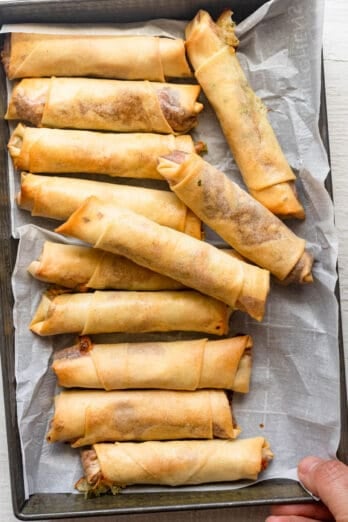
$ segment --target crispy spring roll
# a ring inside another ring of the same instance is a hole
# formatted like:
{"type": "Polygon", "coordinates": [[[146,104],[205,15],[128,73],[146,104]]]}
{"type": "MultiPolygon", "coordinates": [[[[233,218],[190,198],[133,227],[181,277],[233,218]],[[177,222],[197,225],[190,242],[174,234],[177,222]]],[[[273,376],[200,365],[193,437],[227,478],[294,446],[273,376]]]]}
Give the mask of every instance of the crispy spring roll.
{"type": "Polygon", "coordinates": [[[282,217],[305,218],[304,210],[297,197],[294,181],[295,177],[281,149],[267,116],[267,109],[251,88],[241,67],[235,51],[238,41],[234,33],[234,24],[231,19],[231,11],[225,11],[215,24],[207,12],[201,10],[186,28],[186,44],[189,58],[194,69],[196,77],[216,113],[227,141],[245,182],[251,194],[272,212],[282,217]]]}
{"type": "Polygon", "coordinates": [[[2,59],[9,79],[32,77],[67,76],[94,76],[108,78],[116,78],[126,80],[147,80],[164,82],[166,78],[183,78],[193,76],[186,60],[184,41],[180,39],[144,36],[86,35],[18,33],[7,34],[2,59]]]}
{"type": "Polygon", "coordinates": [[[104,493],[110,490],[117,493],[119,487],[135,484],[151,484],[171,486],[180,486],[216,482],[223,482],[249,479],[256,480],[261,472],[266,469],[273,456],[268,442],[263,436],[248,439],[226,440],[179,441],[129,443],[129,442],[96,444],[90,449],[81,450],[81,458],[85,476],[74,486],[81,492],[88,493],[92,496],[104,493]]]}
{"type": "Polygon", "coordinates": [[[79,390],[77,391],[64,391],[55,397],[55,411],[47,437],[48,442],[69,441],[75,447],[108,441],[187,439],[236,438],[241,431],[235,423],[226,393],[220,390],[186,391],[153,390],[109,391],[99,391],[79,390]]]}
{"type": "Polygon", "coordinates": [[[67,294],[55,295],[51,293],[44,294],[30,324],[30,329],[37,334],[43,336],[65,333],[76,333],[80,335],[118,332],[135,333],[173,331],[195,331],[219,335],[225,335],[228,331],[228,323],[230,311],[226,305],[221,302],[193,291],[136,292],[132,291],[98,291],[87,294],[67,294]]]}
{"type": "Polygon", "coordinates": [[[214,341],[203,339],[186,341],[104,344],[95,344],[87,337],[81,337],[76,345],[56,352],[52,368],[58,379],[58,384],[63,387],[100,388],[108,390],[135,388],[142,389],[151,388],[155,389],[192,390],[203,388],[222,388],[244,393],[248,393],[251,373],[251,354],[252,340],[246,335],[214,341]]]}
{"type": "MultiPolygon", "coordinates": [[[[162,179],[157,170],[157,158],[176,149],[191,152],[195,151],[195,146],[190,135],[175,136],[146,133],[105,133],[89,131],[29,127],[19,124],[13,132],[8,145],[9,151],[16,169],[38,173],[73,173],[102,174],[111,176],[139,178],[162,179]]],[[[202,144],[197,144],[198,150],[202,144]]]]}
{"type": "Polygon", "coordinates": [[[5,118],[11,120],[25,120],[39,127],[50,127],[130,132],[153,132],[167,134],[179,134],[187,132],[197,124],[197,116],[204,106],[196,100],[201,88],[197,85],[160,83],[144,81],[127,81],[86,78],[54,78],[33,78],[21,80],[14,88],[5,118]]]}
{"type": "Polygon", "coordinates": [[[87,242],[98,248],[127,257],[136,263],[172,278],[189,287],[222,301],[232,307],[245,311],[258,320],[263,318],[267,296],[269,291],[269,272],[239,260],[209,244],[172,229],[157,224],[144,217],[129,210],[105,203],[92,196],[62,225],[56,231],[60,233],[71,235],[87,242]]]}
{"type": "Polygon", "coordinates": [[[293,282],[302,283],[308,283],[313,281],[311,270],[313,258],[305,249],[305,240],[297,236],[278,218],[220,171],[195,154],[187,154],[180,151],[176,151],[160,159],[158,168],[160,172],[168,181],[175,194],[207,224],[240,253],[246,258],[268,270],[285,283],[293,282]]]}
{"type": "Polygon", "coordinates": [[[175,290],[183,288],[183,285],[169,278],[134,263],[127,258],[96,249],[83,246],[69,245],[45,241],[40,258],[31,262],[28,268],[29,273],[34,277],[45,282],[83,292],[89,289],[109,289],[145,291],[168,290],[175,290]]]}
{"type": "Polygon", "coordinates": [[[150,219],[168,227],[177,229],[195,237],[201,238],[201,221],[173,194],[167,191],[81,179],[34,175],[30,173],[21,173],[21,190],[17,197],[17,202],[20,207],[31,212],[32,216],[40,216],[58,220],[65,220],[89,197],[93,195],[105,201],[109,201],[118,205],[128,207],[137,213],[144,214],[150,219]]]}

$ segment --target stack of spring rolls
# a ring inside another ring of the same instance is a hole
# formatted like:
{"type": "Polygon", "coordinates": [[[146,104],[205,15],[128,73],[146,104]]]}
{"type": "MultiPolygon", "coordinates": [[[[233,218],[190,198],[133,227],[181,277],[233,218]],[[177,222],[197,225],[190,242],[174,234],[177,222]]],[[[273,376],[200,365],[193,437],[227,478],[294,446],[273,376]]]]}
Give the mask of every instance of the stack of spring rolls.
{"type": "Polygon", "coordinates": [[[15,167],[21,172],[21,189],[17,199],[18,206],[34,215],[64,221],[55,231],[86,242],[86,246],[45,241],[40,258],[32,261],[27,270],[36,278],[56,286],[45,292],[29,326],[32,332],[43,337],[73,332],[79,336],[76,344],[55,353],[52,367],[63,390],[55,397],[55,411],[47,437],[48,442],[69,442],[74,447],[83,447],[81,457],[85,476],[77,485],[78,490],[98,494],[131,484],[183,485],[257,478],[273,456],[266,438],[236,439],[241,431],[232,412],[230,391],[248,393],[250,384],[252,339],[247,335],[217,340],[228,333],[229,315],[239,309],[260,322],[265,314],[270,274],[285,284],[312,282],[312,259],[303,239],[298,237],[276,216],[304,218],[304,211],[295,190],[294,177],[268,121],[265,108],[248,84],[234,51],[238,44],[230,12],[225,12],[216,23],[202,10],[186,28],[186,50],[199,85],[194,83],[183,40],[140,36],[70,36],[12,33],[6,41],[2,59],[9,79],[16,81],[5,118],[20,121],[7,144],[15,167]],[[204,145],[195,143],[187,132],[196,126],[203,106],[198,100],[201,86],[212,105],[250,194],[198,155],[204,145]],[[105,177],[168,180],[171,192],[103,181],[105,177]],[[144,342],[99,344],[90,335],[120,333],[144,333],[144,342]],[[146,332],[198,332],[201,337],[187,341],[147,341],[146,332]],[[201,239],[201,220],[219,234],[233,250],[220,250],[201,239]],[[171,83],[180,78],[191,78],[191,83],[171,83]]]}

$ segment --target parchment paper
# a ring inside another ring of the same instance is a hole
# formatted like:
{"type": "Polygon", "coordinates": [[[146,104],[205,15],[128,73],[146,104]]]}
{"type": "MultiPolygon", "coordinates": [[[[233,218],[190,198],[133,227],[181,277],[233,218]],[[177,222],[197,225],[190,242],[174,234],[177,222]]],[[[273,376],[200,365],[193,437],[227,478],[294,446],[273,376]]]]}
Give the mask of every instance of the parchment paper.
{"type": "MultiPolygon", "coordinates": [[[[315,258],[313,285],[283,287],[273,281],[265,319],[260,324],[237,311],[232,315],[229,335],[244,332],[252,335],[254,340],[254,362],[251,391],[246,395],[234,394],[234,410],[245,437],[263,435],[268,438],[275,454],[274,460],[261,478],[292,476],[298,460],[309,453],[329,458],[335,455],[340,435],[339,408],[339,372],[337,331],[338,313],[334,290],[336,279],[337,242],[333,222],[333,206],[322,183],[330,170],[318,130],[321,66],[321,41],[323,0],[272,0],[238,26],[240,40],[239,57],[253,87],[268,106],[270,119],[290,163],[298,172],[298,188],[307,216],[304,222],[288,221],[289,226],[299,235],[305,238],[315,258]]],[[[81,475],[78,452],[62,444],[48,445],[44,440],[52,410],[52,399],[56,389],[55,379],[49,367],[53,350],[67,346],[74,341],[72,336],[41,338],[29,332],[28,325],[46,285],[32,279],[26,272],[27,265],[39,255],[44,239],[53,237],[51,233],[27,224],[16,230],[21,237],[13,280],[15,300],[16,360],[18,414],[26,478],[26,492],[71,492],[74,483],[81,475]]],[[[205,101],[205,108],[193,137],[207,142],[209,153],[205,158],[242,185],[239,175],[213,113],[205,101]]],[[[181,35],[185,24],[180,22],[157,21],[151,25],[151,33],[181,35]]],[[[26,213],[19,219],[13,209],[14,226],[28,222],[26,213]]],[[[195,489],[231,487],[224,485],[193,487],[195,489]]],[[[208,233],[208,239],[221,244],[215,235],[208,233]]],[[[141,488],[147,492],[161,488],[141,488]]],[[[157,334],[141,336],[148,340],[157,334]]],[[[68,241],[63,238],[56,236],[57,241],[68,241]]]]}

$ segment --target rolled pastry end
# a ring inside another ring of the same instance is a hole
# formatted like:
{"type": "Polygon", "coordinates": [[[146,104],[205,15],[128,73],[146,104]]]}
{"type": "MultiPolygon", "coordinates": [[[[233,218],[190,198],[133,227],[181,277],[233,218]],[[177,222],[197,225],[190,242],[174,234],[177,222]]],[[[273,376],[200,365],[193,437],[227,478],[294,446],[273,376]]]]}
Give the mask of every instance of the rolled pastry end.
{"type": "Polygon", "coordinates": [[[43,335],[43,326],[48,316],[51,306],[51,298],[47,293],[43,295],[39,305],[33,318],[29,326],[30,330],[35,333],[39,335],[43,335]]]}
{"type": "Polygon", "coordinates": [[[313,257],[306,249],[294,267],[285,279],[281,281],[282,284],[287,285],[293,283],[307,284],[313,282],[312,268],[313,262],[313,257]]]}
{"type": "Polygon", "coordinates": [[[29,122],[39,127],[41,126],[43,115],[49,92],[50,84],[50,78],[38,78],[36,79],[25,79],[18,83],[15,87],[12,94],[5,117],[5,119],[13,120],[17,120],[21,119],[29,122]]]}
{"type": "Polygon", "coordinates": [[[20,156],[22,147],[24,134],[25,130],[25,126],[21,123],[17,125],[17,126],[10,138],[8,145],[8,149],[12,159],[16,168],[21,168],[18,161],[20,156]]]}
{"type": "Polygon", "coordinates": [[[31,182],[34,180],[34,176],[30,173],[22,172],[21,175],[21,189],[18,193],[16,197],[16,202],[18,206],[22,209],[32,212],[35,206],[35,203],[37,191],[37,184],[31,182]]]}
{"type": "Polygon", "coordinates": [[[239,41],[235,34],[235,24],[232,19],[232,11],[225,10],[215,24],[207,11],[200,10],[195,17],[187,26],[185,31],[186,39],[186,46],[193,66],[196,71],[205,61],[206,56],[217,52],[227,45],[228,45],[232,53],[239,44],[239,41]],[[211,38],[201,38],[208,31],[211,38]]]}
{"type": "Polygon", "coordinates": [[[283,219],[295,218],[298,219],[305,219],[305,212],[303,207],[298,198],[295,183],[294,181],[285,181],[287,182],[278,183],[272,186],[267,187],[262,190],[255,190],[249,189],[252,196],[270,211],[283,219]]]}

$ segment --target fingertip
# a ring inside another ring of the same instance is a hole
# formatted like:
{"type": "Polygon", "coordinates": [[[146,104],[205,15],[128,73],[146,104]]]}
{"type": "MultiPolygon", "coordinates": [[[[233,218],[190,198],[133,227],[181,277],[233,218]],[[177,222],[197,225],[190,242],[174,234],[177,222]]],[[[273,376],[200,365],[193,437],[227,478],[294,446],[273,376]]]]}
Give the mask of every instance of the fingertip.
{"type": "Polygon", "coordinates": [[[308,456],[310,457],[306,457],[299,462],[298,467],[298,474],[300,479],[305,476],[312,472],[314,468],[318,466],[323,461],[321,458],[313,456],[308,456]]]}

